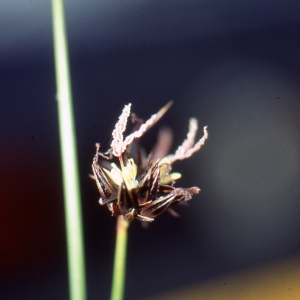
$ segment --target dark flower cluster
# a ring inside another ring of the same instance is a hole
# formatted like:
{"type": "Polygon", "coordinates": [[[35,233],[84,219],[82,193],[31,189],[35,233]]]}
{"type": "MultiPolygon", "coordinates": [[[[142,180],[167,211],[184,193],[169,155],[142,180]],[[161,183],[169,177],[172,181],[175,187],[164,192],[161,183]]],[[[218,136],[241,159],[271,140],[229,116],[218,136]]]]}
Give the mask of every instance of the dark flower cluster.
{"type": "Polygon", "coordinates": [[[106,204],[111,212],[113,216],[123,216],[127,221],[131,221],[136,218],[141,221],[151,222],[162,213],[167,210],[172,213],[177,214],[170,208],[175,204],[184,201],[189,201],[193,195],[198,194],[201,190],[197,187],[185,188],[178,188],[174,187],[175,180],[182,176],[178,173],[171,173],[172,165],[176,160],[181,160],[189,157],[201,148],[208,136],[207,127],[204,127],[204,136],[195,144],[196,133],[198,128],[196,119],[190,119],[189,131],[186,139],[173,155],[166,155],[169,150],[172,138],[171,130],[165,129],[161,130],[159,136],[157,144],[151,154],[147,157],[142,149],[138,147],[138,139],[162,117],[172,104],[171,101],[157,113],[153,115],[145,123],[134,114],[130,114],[130,110],[131,104],[125,106],[112,134],[112,141],[109,150],[104,154],[99,151],[100,145],[96,143],[96,154],[93,160],[92,166],[95,180],[101,196],[99,202],[102,205],[106,204]],[[99,158],[112,159],[114,156],[118,158],[120,163],[120,168],[114,163],[111,164],[111,169],[105,168],[99,163],[99,158]],[[124,139],[123,134],[126,128],[128,116],[130,116],[135,125],[133,132],[124,139]]]}

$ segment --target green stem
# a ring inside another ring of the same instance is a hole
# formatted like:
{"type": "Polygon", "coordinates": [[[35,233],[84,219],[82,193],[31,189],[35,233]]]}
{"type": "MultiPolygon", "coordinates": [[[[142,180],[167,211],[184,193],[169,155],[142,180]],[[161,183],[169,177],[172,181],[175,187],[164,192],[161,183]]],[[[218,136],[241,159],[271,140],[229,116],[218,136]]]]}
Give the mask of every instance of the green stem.
{"type": "Polygon", "coordinates": [[[123,217],[119,216],[117,221],[116,234],[115,256],[114,261],[113,278],[111,294],[111,300],[122,300],[124,295],[125,272],[126,268],[126,263],[127,241],[127,231],[129,224],[123,217]]]}
{"type": "Polygon", "coordinates": [[[83,236],[82,221],[80,192],[77,159],[76,139],[73,112],[70,73],[64,13],[64,7],[63,0],[52,0],[52,14],[55,64],[57,95],[58,113],[59,125],[61,154],[64,194],[67,244],[70,300],[86,300],[86,295],[85,270],[84,257],[83,236]]]}

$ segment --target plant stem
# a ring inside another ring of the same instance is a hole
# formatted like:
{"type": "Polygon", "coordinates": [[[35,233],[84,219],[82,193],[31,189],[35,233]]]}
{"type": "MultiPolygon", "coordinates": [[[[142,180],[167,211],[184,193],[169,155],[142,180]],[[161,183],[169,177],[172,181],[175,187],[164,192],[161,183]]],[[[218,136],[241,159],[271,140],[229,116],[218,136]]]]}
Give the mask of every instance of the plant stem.
{"type": "Polygon", "coordinates": [[[76,138],[75,131],[72,102],[71,86],[66,29],[65,26],[64,7],[63,0],[52,0],[52,13],[55,65],[57,94],[58,114],[59,124],[61,156],[63,177],[64,199],[66,224],[67,246],[70,300],[86,300],[85,266],[84,261],[83,233],[82,224],[81,205],[77,158],[76,138]]]}
{"type": "Polygon", "coordinates": [[[111,293],[111,300],[122,300],[124,295],[124,287],[125,279],[126,263],[127,241],[127,231],[129,224],[123,217],[119,216],[117,220],[116,234],[115,256],[114,260],[113,279],[111,293]]]}

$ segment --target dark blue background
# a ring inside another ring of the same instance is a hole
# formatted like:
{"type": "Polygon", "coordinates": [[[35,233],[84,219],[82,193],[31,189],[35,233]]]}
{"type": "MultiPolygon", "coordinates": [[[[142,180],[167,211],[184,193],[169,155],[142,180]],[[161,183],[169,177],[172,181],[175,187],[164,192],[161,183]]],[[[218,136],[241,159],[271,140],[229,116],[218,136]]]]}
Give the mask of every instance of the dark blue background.
{"type": "MultiPolygon", "coordinates": [[[[159,125],[169,125],[174,131],[174,149],[185,138],[189,117],[198,117],[200,127],[208,125],[210,137],[203,149],[188,160],[176,163],[173,167],[184,175],[177,186],[199,186],[203,191],[185,207],[178,207],[181,218],[174,218],[167,214],[160,217],[145,230],[137,221],[132,223],[129,234],[126,291],[126,299],[139,299],[196,283],[229,272],[299,254],[300,242],[298,231],[300,224],[299,184],[300,166],[299,112],[300,48],[300,4],[296,1],[208,1],[136,2],[120,1],[103,3],[80,1],[73,3],[67,1],[66,6],[74,103],[83,207],[89,299],[109,298],[114,248],[115,220],[105,208],[98,205],[99,195],[95,184],[89,177],[95,141],[108,148],[114,125],[124,105],[131,102],[133,111],[145,120],[171,99],[176,102],[159,124],[146,134],[142,141],[148,151],[155,142],[159,125]]],[[[7,1],[0,4],[1,17],[0,120],[1,157],[0,264],[1,299],[67,299],[68,291],[65,237],[54,69],[51,28],[51,3],[7,1]]]]}

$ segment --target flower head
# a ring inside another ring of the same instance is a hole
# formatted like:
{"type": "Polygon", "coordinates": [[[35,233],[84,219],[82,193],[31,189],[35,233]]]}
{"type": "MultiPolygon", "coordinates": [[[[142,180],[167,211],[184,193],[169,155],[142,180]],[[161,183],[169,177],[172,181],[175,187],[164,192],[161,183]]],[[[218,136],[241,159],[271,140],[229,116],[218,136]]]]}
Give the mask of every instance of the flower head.
{"type": "Polygon", "coordinates": [[[186,188],[178,188],[174,187],[175,180],[181,177],[180,173],[171,173],[172,165],[176,160],[181,160],[189,157],[201,148],[208,136],[207,127],[204,127],[204,135],[199,141],[195,143],[196,132],[198,128],[196,119],[190,119],[189,131],[186,139],[174,154],[167,155],[166,151],[170,148],[171,134],[169,130],[165,129],[160,132],[159,138],[153,152],[146,158],[145,152],[136,145],[135,155],[132,153],[133,143],[139,144],[137,140],[140,137],[162,117],[172,104],[172,102],[168,102],[158,113],[153,115],[144,123],[133,114],[131,113],[132,121],[136,123],[135,130],[125,138],[123,136],[130,113],[131,104],[125,106],[112,134],[113,138],[108,152],[108,156],[98,151],[101,145],[97,144],[97,149],[92,166],[97,184],[101,197],[99,202],[102,205],[106,203],[114,216],[122,215],[126,220],[131,221],[136,218],[142,221],[150,222],[164,211],[169,210],[171,206],[182,201],[189,201],[193,195],[200,193],[200,189],[196,187],[186,188]],[[99,163],[99,157],[110,159],[114,156],[118,157],[120,164],[120,168],[114,163],[111,164],[111,170],[103,168],[99,163]]]}

